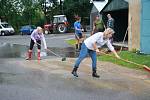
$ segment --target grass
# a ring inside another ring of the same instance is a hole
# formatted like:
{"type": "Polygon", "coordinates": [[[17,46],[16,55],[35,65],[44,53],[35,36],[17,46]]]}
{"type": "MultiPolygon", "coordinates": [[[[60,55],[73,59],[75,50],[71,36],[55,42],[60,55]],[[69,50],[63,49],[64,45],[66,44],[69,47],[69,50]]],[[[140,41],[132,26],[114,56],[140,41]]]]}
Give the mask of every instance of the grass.
{"type": "MultiPolygon", "coordinates": [[[[119,53],[119,56],[122,58],[136,63],[148,66],[150,66],[150,55],[141,55],[128,51],[121,51],[123,52],[119,53]]],[[[116,64],[130,68],[138,69],[142,69],[143,67],[142,66],[138,66],[134,64],[128,63],[121,60],[119,60],[113,57],[110,57],[106,55],[101,55],[103,56],[98,56],[98,60],[104,61],[108,61],[116,64]]],[[[109,54],[112,55],[114,54],[109,54]]]]}
{"type": "MultiPolygon", "coordinates": [[[[119,56],[122,58],[136,63],[148,66],[150,66],[150,55],[142,55],[128,51],[123,51],[119,53],[119,56]]],[[[135,65],[136,64],[131,64],[123,61],[121,60],[116,59],[116,58],[105,55],[101,55],[96,58],[100,61],[106,61],[114,63],[118,65],[119,65],[130,68],[137,69],[142,69],[143,67],[135,65]]],[[[71,45],[74,45],[75,44],[75,40],[73,39],[69,40],[66,41],[66,42],[71,45]]],[[[115,55],[111,54],[109,54],[113,56],[115,55]]]]}
{"type": "Polygon", "coordinates": [[[69,39],[71,40],[67,40],[66,42],[71,45],[75,45],[75,41],[76,43],[75,39],[69,39]]]}

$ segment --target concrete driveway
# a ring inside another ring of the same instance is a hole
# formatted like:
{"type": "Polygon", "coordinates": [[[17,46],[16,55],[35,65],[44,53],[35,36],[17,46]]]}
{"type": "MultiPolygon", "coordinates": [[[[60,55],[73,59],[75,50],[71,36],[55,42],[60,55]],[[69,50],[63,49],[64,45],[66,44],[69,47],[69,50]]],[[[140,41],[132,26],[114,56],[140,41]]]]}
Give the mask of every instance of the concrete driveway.
{"type": "MultiPolygon", "coordinates": [[[[78,72],[80,78],[76,78],[72,76],[71,71],[76,58],[69,58],[65,61],[61,61],[61,58],[48,56],[50,57],[43,58],[40,62],[36,60],[26,61],[23,57],[13,58],[0,58],[0,100],[149,100],[150,96],[150,74],[144,71],[140,71],[126,68],[107,62],[98,62],[97,67],[98,65],[98,74],[100,74],[100,78],[98,79],[91,77],[91,60],[88,58],[82,62],[78,72]]],[[[48,35],[46,38],[48,42],[48,47],[60,47],[62,48],[70,46],[65,43],[65,39],[72,38],[75,36],[71,35],[64,35],[60,36],[52,35],[54,36],[48,35]]],[[[30,38],[27,36],[12,36],[10,37],[0,37],[0,43],[5,43],[29,45],[28,44],[30,38]]]]}
{"type": "Polygon", "coordinates": [[[90,60],[88,58],[84,60],[78,72],[79,74],[79,78],[76,78],[71,75],[71,71],[75,60],[74,58],[67,58],[67,61],[62,62],[60,58],[50,58],[48,59],[44,59],[40,61],[35,60],[27,61],[20,59],[6,59],[8,60],[2,59],[0,61],[0,96],[1,100],[149,100],[150,96],[150,79],[148,73],[129,69],[118,66],[111,63],[105,62],[98,62],[98,72],[101,76],[99,79],[93,78],[91,76],[90,60]]]}

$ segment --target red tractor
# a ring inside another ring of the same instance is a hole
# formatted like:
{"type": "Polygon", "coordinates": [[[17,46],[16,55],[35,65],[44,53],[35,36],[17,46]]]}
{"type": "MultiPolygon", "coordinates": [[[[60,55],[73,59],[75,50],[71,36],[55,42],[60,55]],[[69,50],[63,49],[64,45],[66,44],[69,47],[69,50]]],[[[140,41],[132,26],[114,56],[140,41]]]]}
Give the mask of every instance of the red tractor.
{"type": "Polygon", "coordinates": [[[54,32],[57,33],[65,33],[67,31],[67,27],[69,26],[67,19],[65,15],[57,15],[53,16],[53,23],[44,25],[45,34],[54,33],[54,32]]]}

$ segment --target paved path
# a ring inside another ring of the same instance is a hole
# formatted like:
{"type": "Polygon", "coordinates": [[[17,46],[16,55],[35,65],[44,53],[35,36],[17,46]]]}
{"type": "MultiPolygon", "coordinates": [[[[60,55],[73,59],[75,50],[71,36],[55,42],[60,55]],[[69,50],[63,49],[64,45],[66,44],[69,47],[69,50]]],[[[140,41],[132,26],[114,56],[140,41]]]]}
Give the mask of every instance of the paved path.
{"type": "Polygon", "coordinates": [[[91,76],[90,60],[88,58],[84,60],[78,72],[79,74],[79,78],[73,77],[70,73],[72,69],[72,65],[74,64],[75,59],[67,58],[68,61],[62,62],[60,58],[56,58],[54,59],[44,59],[39,62],[36,60],[26,61],[22,59],[6,59],[8,60],[2,59],[0,61],[0,96],[1,100],[149,100],[150,96],[150,79],[148,74],[144,72],[132,70],[115,65],[111,63],[105,62],[98,62],[98,72],[101,76],[99,79],[93,78],[91,76]]]}
{"type": "MultiPolygon", "coordinates": [[[[69,33],[65,33],[67,34],[53,34],[45,35],[46,40],[48,48],[49,47],[62,47],[62,48],[66,47],[70,47],[71,46],[67,44],[64,40],[72,38],[74,38],[74,35],[69,33]]],[[[20,36],[22,35],[15,35],[13,36],[0,36],[0,43],[6,43],[17,44],[29,46],[30,42],[30,36],[28,35],[20,36]]]]}
{"type": "MultiPolygon", "coordinates": [[[[40,62],[36,60],[27,61],[22,58],[0,58],[0,100],[150,100],[150,74],[144,71],[139,71],[122,67],[111,63],[105,62],[98,62],[98,73],[101,77],[98,79],[91,77],[91,60],[88,58],[82,62],[78,72],[79,74],[79,78],[76,78],[71,75],[71,71],[76,58],[67,58],[67,61],[62,62],[60,58],[48,57],[41,60],[40,62]]],[[[48,46],[56,47],[61,45],[62,48],[68,46],[64,41],[64,40],[69,38],[73,38],[73,35],[66,35],[59,36],[53,35],[49,35],[45,38],[49,41],[48,46]],[[57,41],[58,43],[54,42],[57,41]],[[58,42],[62,41],[64,42],[58,42]]],[[[4,43],[18,44],[29,45],[29,36],[11,36],[9,37],[0,37],[0,43],[6,42],[4,43]]]]}

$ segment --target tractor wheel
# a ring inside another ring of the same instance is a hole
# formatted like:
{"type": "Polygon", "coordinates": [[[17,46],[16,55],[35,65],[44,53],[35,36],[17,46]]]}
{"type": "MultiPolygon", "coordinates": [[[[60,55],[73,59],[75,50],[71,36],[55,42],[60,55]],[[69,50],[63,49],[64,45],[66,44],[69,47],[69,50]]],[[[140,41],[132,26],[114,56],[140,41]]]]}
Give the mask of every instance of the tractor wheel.
{"type": "Polygon", "coordinates": [[[60,33],[65,33],[67,29],[65,25],[63,24],[59,24],[57,28],[57,31],[60,33]]]}
{"type": "Polygon", "coordinates": [[[49,33],[46,29],[44,33],[46,34],[50,34],[49,33]]]}

